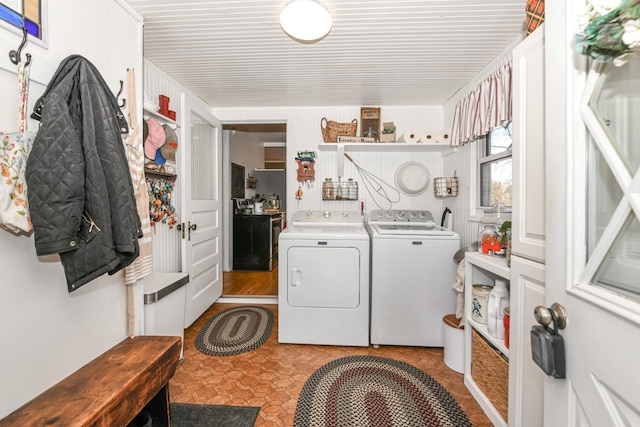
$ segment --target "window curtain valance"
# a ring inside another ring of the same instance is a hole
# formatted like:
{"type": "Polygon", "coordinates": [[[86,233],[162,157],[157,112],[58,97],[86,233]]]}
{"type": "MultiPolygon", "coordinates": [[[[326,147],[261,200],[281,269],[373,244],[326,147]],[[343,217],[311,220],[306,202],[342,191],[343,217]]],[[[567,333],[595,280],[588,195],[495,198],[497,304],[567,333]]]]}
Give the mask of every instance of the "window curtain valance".
{"type": "Polygon", "coordinates": [[[512,102],[511,98],[512,78],[512,61],[510,58],[484,79],[475,89],[471,91],[458,102],[455,109],[452,128],[452,146],[460,146],[472,141],[486,134],[493,129],[502,125],[505,120],[510,121],[512,117],[512,102]]]}

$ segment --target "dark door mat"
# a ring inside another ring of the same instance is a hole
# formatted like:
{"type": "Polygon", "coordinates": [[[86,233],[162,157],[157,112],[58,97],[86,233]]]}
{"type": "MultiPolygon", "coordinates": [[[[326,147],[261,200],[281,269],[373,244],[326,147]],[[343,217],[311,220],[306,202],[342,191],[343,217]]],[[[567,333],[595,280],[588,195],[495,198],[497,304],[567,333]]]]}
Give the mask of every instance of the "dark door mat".
{"type": "Polygon", "coordinates": [[[229,406],[223,405],[204,405],[192,404],[170,403],[171,425],[174,427],[254,427],[260,408],[256,407],[229,406]]]}

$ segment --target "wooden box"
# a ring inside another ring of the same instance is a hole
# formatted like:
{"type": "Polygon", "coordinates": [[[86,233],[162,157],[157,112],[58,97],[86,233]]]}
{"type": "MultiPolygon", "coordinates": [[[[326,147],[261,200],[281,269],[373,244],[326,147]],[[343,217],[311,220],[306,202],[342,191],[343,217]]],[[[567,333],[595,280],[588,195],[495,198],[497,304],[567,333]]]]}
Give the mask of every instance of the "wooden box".
{"type": "Polygon", "coordinates": [[[384,133],[380,135],[380,142],[383,143],[395,143],[396,141],[396,132],[392,132],[394,133],[390,133],[384,134],[384,133]]]}
{"type": "Polygon", "coordinates": [[[376,132],[376,139],[380,139],[381,125],[381,107],[361,107],[360,135],[364,136],[365,131],[371,128],[376,132]]]}

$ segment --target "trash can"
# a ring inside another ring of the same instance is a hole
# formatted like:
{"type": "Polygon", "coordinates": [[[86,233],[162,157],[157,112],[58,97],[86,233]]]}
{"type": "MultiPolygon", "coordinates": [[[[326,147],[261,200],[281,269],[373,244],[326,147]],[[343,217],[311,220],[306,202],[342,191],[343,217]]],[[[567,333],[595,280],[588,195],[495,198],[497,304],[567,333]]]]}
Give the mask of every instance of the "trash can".
{"type": "Polygon", "coordinates": [[[448,314],[443,317],[444,327],[444,361],[447,366],[458,373],[464,373],[464,326],[458,327],[460,319],[456,318],[456,314],[448,314]]]}

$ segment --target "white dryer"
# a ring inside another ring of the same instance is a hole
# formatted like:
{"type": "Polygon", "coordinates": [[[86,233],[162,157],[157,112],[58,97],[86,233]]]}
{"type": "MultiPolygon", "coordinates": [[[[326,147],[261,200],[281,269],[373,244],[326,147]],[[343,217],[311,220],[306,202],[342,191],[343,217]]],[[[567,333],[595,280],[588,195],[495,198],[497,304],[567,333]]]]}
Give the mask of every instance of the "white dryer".
{"type": "Polygon", "coordinates": [[[294,214],[289,226],[279,235],[278,340],[283,343],[358,346],[369,346],[369,266],[370,240],[360,213],[356,211],[341,212],[337,211],[299,211],[294,214]]]}
{"type": "Polygon", "coordinates": [[[452,257],[459,248],[459,234],[434,224],[432,213],[428,211],[374,210],[369,217],[367,228],[371,236],[371,345],[393,345],[439,347],[444,346],[444,316],[455,311],[456,294],[452,287],[455,278],[457,266],[452,257]]]}

